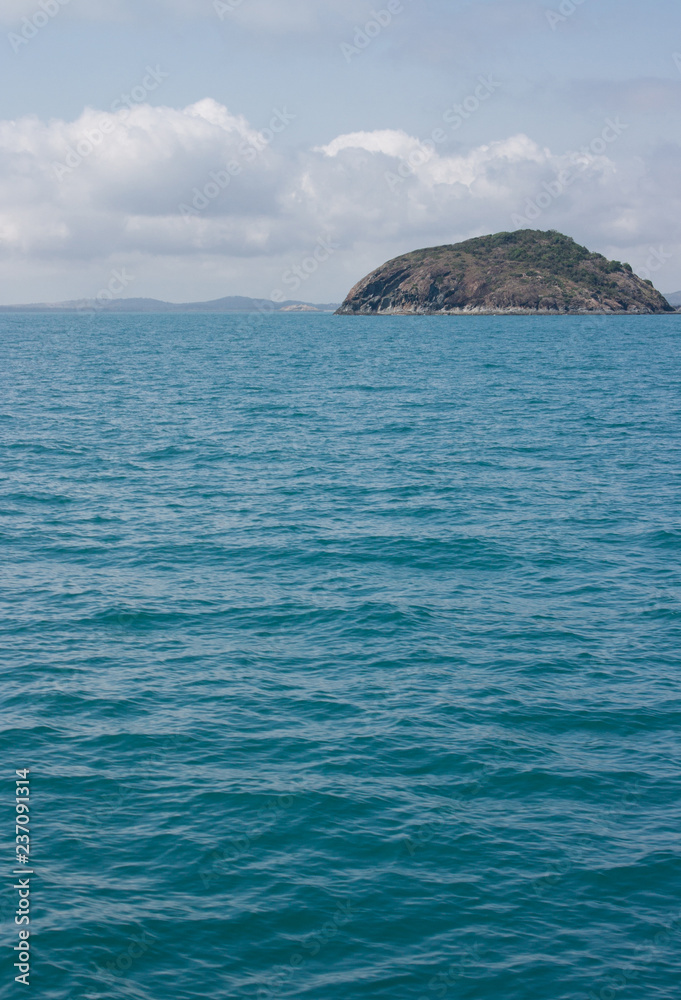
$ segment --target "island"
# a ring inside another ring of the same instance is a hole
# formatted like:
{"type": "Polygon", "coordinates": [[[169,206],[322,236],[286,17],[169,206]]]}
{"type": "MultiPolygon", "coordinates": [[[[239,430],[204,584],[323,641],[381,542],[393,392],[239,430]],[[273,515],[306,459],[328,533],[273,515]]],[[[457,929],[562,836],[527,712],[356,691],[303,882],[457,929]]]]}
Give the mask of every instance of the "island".
{"type": "Polygon", "coordinates": [[[650,282],[637,276],[629,264],[613,261],[580,245],[571,238],[556,231],[520,230],[475,238],[456,244],[418,250],[393,259],[362,279],[350,292],[336,315],[390,315],[511,314],[672,314],[675,310],[650,282]]]}

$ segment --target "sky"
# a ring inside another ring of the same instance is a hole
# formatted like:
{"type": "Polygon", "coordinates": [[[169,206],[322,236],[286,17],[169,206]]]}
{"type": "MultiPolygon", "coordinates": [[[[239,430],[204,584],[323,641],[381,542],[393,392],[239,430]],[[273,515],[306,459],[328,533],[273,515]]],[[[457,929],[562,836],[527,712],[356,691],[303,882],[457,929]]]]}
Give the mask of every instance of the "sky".
{"type": "Polygon", "coordinates": [[[338,303],[358,280],[385,261],[410,250],[518,228],[556,229],[610,258],[626,261],[667,294],[681,287],[681,5],[675,0],[292,0],[0,0],[0,304],[59,301],[101,294],[192,302],[232,295],[338,303]]]}

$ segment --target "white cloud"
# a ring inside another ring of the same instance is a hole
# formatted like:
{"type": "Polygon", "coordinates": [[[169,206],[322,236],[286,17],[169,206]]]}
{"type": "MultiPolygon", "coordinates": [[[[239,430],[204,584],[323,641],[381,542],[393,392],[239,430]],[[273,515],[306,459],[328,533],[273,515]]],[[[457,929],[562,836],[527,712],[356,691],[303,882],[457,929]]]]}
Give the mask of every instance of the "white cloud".
{"type": "Polygon", "coordinates": [[[404,180],[411,176],[417,177],[421,184],[431,187],[435,184],[462,184],[469,188],[485,174],[486,166],[495,162],[548,164],[552,159],[550,151],[541,149],[525,135],[517,135],[507,140],[480,146],[467,154],[448,157],[437,155],[433,140],[428,143],[407,135],[404,131],[384,130],[380,131],[354,133],[340,136],[319,150],[332,158],[346,150],[355,149],[373,153],[380,153],[397,160],[409,167],[407,175],[397,175],[404,180]]]}
{"type": "Polygon", "coordinates": [[[406,158],[416,149],[421,147],[420,141],[401,130],[380,130],[371,132],[357,132],[339,136],[330,143],[317,149],[331,157],[337,156],[341,152],[347,149],[361,149],[371,153],[382,153],[388,156],[406,158]]]}
{"type": "Polygon", "coordinates": [[[59,269],[72,276],[99,260],[102,266],[135,258],[138,272],[163,274],[164,267],[213,270],[213,261],[229,262],[229,267],[256,276],[249,285],[250,294],[268,294],[286,261],[300,258],[324,233],[333,237],[343,248],[326,267],[322,298],[336,297],[344,293],[350,272],[409,249],[515,227],[511,216],[526,212],[528,203],[542,203],[562,172],[572,171],[572,181],[554,197],[533,224],[538,228],[559,228],[598,249],[625,247],[633,265],[643,264],[653,246],[665,245],[665,253],[677,255],[676,219],[680,208],[676,182],[681,155],[678,146],[666,147],[647,165],[636,159],[617,160],[617,142],[605,152],[582,155],[551,151],[523,134],[460,151],[392,129],[345,134],[314,150],[294,151],[282,135],[292,124],[284,107],[273,113],[270,132],[260,133],[244,118],[210,98],[181,109],[140,104],[114,114],[87,109],[78,120],[42,122],[34,116],[0,123],[0,254],[6,265],[59,269]]]}

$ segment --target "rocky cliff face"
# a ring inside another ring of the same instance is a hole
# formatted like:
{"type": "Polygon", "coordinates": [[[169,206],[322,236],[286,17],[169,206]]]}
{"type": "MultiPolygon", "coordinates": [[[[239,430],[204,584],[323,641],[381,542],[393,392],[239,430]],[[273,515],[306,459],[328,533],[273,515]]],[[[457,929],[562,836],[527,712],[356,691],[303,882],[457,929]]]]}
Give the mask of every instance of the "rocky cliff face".
{"type": "Polygon", "coordinates": [[[651,284],[635,275],[630,266],[590,252],[570,238],[556,232],[523,230],[473,239],[459,244],[416,251],[390,261],[359,282],[352,290],[337,313],[348,315],[408,314],[505,313],[577,314],[584,313],[617,313],[640,314],[674,312],[673,308],[651,284]]]}

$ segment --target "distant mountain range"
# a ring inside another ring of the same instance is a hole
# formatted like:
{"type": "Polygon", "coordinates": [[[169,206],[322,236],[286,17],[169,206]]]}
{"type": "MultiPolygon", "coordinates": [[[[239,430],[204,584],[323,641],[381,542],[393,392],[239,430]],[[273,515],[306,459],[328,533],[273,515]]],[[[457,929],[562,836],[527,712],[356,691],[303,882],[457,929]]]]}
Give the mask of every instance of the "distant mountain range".
{"type": "Polygon", "coordinates": [[[680,291],[666,295],[665,297],[669,303],[678,309],[681,308],[681,291],[680,291]]]}
{"type": "Polygon", "coordinates": [[[264,299],[256,299],[239,296],[231,296],[212,301],[189,303],[173,303],[147,298],[116,299],[101,301],[93,299],[85,299],[54,303],[43,303],[24,305],[0,306],[0,312],[59,312],[154,313],[177,313],[200,312],[214,313],[255,312],[265,313],[278,312],[333,312],[339,307],[339,303],[327,304],[314,304],[296,301],[286,301],[279,303],[264,299]]]}

